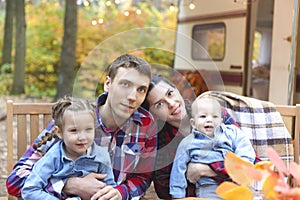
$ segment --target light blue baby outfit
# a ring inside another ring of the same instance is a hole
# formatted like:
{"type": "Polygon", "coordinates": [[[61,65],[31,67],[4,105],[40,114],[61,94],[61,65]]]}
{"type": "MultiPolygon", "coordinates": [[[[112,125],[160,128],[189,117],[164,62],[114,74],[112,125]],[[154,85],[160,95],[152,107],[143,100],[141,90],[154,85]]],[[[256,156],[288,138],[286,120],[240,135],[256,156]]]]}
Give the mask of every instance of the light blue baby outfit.
{"type": "MultiPolygon", "coordinates": [[[[187,164],[191,162],[207,164],[220,161],[224,161],[227,152],[232,152],[244,159],[252,163],[255,161],[256,154],[249,139],[239,128],[234,125],[228,125],[222,124],[215,129],[214,136],[212,139],[198,130],[193,129],[191,133],[182,140],[178,147],[171,172],[170,183],[170,193],[173,198],[184,198],[186,194],[187,181],[185,175],[187,168],[187,164]]],[[[203,198],[209,198],[218,199],[219,197],[214,193],[218,185],[212,178],[204,176],[196,182],[196,196],[203,198]]]]}

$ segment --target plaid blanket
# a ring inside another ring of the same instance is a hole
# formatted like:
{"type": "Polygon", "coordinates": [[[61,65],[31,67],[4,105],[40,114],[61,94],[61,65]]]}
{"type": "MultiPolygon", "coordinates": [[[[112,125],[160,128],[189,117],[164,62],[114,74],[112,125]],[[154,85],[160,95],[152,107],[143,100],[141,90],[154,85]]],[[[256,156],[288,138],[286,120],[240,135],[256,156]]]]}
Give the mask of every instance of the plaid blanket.
{"type": "Polygon", "coordinates": [[[286,163],[288,165],[291,160],[294,160],[292,140],[291,135],[288,131],[280,114],[276,109],[275,105],[271,102],[263,101],[253,98],[242,96],[227,92],[219,91],[208,91],[201,94],[200,96],[210,96],[215,98],[220,101],[221,105],[228,110],[229,113],[233,118],[239,124],[241,128],[249,137],[252,143],[254,148],[262,160],[267,160],[266,154],[265,154],[267,147],[271,146],[280,156],[286,163]]]}

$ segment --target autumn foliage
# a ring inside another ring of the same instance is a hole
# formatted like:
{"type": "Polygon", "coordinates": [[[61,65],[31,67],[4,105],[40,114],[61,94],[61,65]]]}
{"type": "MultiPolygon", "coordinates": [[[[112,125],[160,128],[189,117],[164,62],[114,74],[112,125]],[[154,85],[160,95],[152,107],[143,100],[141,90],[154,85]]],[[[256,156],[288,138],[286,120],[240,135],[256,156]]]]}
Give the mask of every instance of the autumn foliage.
{"type": "Polygon", "coordinates": [[[229,175],[234,182],[224,182],[217,188],[216,193],[222,198],[226,200],[236,199],[251,200],[255,198],[269,200],[300,200],[300,166],[294,162],[291,161],[288,168],[274,149],[268,147],[266,153],[270,161],[263,161],[259,162],[254,165],[238,157],[233,153],[227,153],[225,160],[225,167],[229,175]],[[255,191],[253,187],[252,188],[254,182],[258,182],[262,183],[262,187],[261,191],[255,191]]]}
{"type": "MultiPolygon", "coordinates": [[[[26,43],[25,90],[26,94],[38,96],[54,96],[56,93],[56,86],[63,35],[64,17],[64,5],[60,1],[50,0],[48,1],[40,1],[37,3],[28,3],[25,8],[26,14],[26,43]]],[[[108,40],[112,37],[130,30],[139,29],[149,27],[154,27],[172,30],[176,30],[176,24],[177,12],[170,12],[167,8],[159,11],[148,2],[142,2],[135,6],[129,6],[127,10],[131,14],[124,16],[124,10],[115,6],[92,5],[88,6],[78,5],[78,26],[76,56],[76,63],[74,77],[84,61],[92,50],[99,45],[108,40]],[[100,16],[104,21],[95,25],[91,24],[93,19],[99,20],[100,16]],[[138,8],[142,12],[138,14],[135,12],[138,8]]],[[[125,53],[124,48],[131,52],[135,46],[143,47],[149,44],[155,46],[166,47],[173,50],[175,41],[175,33],[172,37],[164,35],[159,32],[153,32],[149,35],[141,34],[128,35],[132,40],[132,45],[122,39],[118,40],[111,40],[108,48],[101,54],[106,54],[112,57],[125,53]]],[[[150,62],[160,63],[168,66],[172,66],[173,60],[173,54],[157,48],[149,49],[139,49],[141,56],[150,62]]],[[[106,68],[111,60],[103,60],[99,59],[97,64],[106,68]]],[[[6,80],[12,76],[4,79],[1,73],[0,84],[11,82],[11,80],[6,80]]],[[[4,19],[5,15],[0,15],[0,25],[4,26],[4,19]]],[[[5,88],[1,87],[0,94],[6,93],[9,87],[5,88]]],[[[94,2],[105,3],[105,1],[92,1],[94,2]]],[[[2,48],[2,39],[0,43],[0,48],[2,48]]],[[[0,33],[3,36],[3,28],[0,33]]]]}

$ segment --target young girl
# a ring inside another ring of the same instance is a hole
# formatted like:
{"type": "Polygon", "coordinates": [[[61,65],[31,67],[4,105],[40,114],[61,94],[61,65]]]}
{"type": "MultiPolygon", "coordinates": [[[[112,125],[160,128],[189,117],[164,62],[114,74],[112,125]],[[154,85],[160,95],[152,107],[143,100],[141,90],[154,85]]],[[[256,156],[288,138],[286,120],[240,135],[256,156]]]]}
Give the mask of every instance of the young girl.
{"type": "Polygon", "coordinates": [[[96,145],[94,141],[95,131],[95,110],[87,100],[69,97],[65,97],[58,100],[52,107],[52,116],[55,121],[55,129],[57,135],[61,140],[52,147],[34,166],[32,171],[26,181],[22,191],[22,198],[31,200],[36,199],[81,199],[78,197],[70,197],[65,194],[60,194],[48,188],[61,188],[58,190],[62,191],[62,185],[57,184],[56,180],[62,180],[66,181],[70,177],[79,177],[84,176],[92,172],[99,173],[108,175],[102,180],[107,185],[115,186],[115,183],[110,158],[106,149],[96,145]]]}

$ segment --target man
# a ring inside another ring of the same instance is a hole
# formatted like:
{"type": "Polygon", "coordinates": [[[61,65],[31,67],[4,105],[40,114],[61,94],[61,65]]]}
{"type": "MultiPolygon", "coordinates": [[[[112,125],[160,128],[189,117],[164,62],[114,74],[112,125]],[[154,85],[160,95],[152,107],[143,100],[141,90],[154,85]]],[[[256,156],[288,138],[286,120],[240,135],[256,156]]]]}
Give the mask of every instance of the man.
{"type": "MultiPolygon", "coordinates": [[[[83,199],[109,199],[113,200],[130,199],[143,196],[150,183],[151,172],[153,168],[156,152],[156,146],[157,142],[156,133],[156,125],[151,114],[142,108],[140,106],[144,100],[151,80],[151,68],[149,64],[141,58],[131,55],[126,54],[119,57],[111,64],[109,71],[104,83],[104,93],[98,96],[96,103],[96,107],[97,123],[95,139],[96,143],[101,146],[106,147],[109,153],[113,167],[115,181],[117,182],[117,186],[113,188],[104,184],[101,180],[106,175],[92,173],[84,177],[76,177],[65,180],[52,180],[48,187],[58,192],[69,194],[79,195],[83,199]]],[[[16,164],[13,171],[7,179],[7,189],[9,194],[19,197],[23,185],[34,164],[42,156],[39,152],[34,150],[33,144],[24,154],[16,164]]],[[[54,127],[52,121],[33,143],[40,141],[42,137],[54,127]]],[[[52,141],[41,147],[46,151],[58,140],[52,141]]]]}

